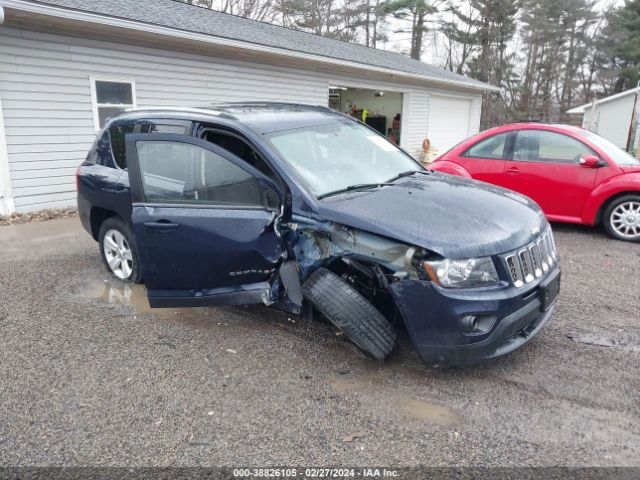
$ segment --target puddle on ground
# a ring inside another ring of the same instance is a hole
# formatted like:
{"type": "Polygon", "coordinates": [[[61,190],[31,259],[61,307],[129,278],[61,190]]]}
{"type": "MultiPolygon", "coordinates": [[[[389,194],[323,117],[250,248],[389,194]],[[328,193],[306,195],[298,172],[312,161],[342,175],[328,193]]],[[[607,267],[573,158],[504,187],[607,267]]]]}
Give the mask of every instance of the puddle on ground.
{"type": "Polygon", "coordinates": [[[151,308],[148,302],[146,290],[144,286],[140,284],[129,284],[112,282],[107,279],[102,282],[98,282],[91,286],[89,288],[85,295],[89,299],[99,300],[111,304],[119,304],[131,307],[139,314],[151,313],[163,316],[174,316],[178,314],[189,314],[193,313],[194,309],[188,308],[151,308]]]}
{"type": "Polygon", "coordinates": [[[132,307],[137,315],[150,314],[166,319],[174,319],[192,326],[210,328],[215,325],[242,327],[257,331],[272,333],[283,328],[289,329],[294,326],[298,317],[268,309],[262,306],[171,308],[151,308],[148,301],[146,287],[141,284],[129,284],[120,282],[114,279],[105,279],[93,283],[81,294],[84,298],[114,304],[132,307]],[[219,314],[216,315],[211,314],[214,310],[219,314]]]}
{"type": "MultiPolygon", "coordinates": [[[[445,426],[456,425],[462,423],[463,419],[457,412],[448,407],[425,401],[394,396],[382,401],[389,406],[390,410],[402,416],[436,425],[445,426]]],[[[371,371],[357,377],[346,375],[341,375],[332,379],[328,383],[333,390],[340,393],[359,393],[367,397],[378,397],[383,390],[380,376],[390,374],[383,367],[375,371],[371,371]]]]}
{"type": "Polygon", "coordinates": [[[411,399],[398,399],[392,403],[396,410],[403,415],[411,418],[425,421],[434,424],[444,426],[455,425],[462,422],[461,416],[453,410],[447,407],[424,401],[411,399]]]}

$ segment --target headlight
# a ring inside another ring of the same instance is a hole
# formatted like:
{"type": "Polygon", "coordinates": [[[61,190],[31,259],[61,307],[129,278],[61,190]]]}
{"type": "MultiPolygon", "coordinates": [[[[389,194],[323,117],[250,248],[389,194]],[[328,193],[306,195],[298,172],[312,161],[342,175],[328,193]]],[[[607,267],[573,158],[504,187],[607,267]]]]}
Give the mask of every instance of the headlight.
{"type": "Polygon", "coordinates": [[[466,288],[488,286],[493,286],[499,284],[499,278],[492,259],[490,257],[480,258],[462,259],[456,260],[446,259],[434,261],[424,261],[423,264],[425,270],[431,280],[444,287],[451,288],[466,288]]]}

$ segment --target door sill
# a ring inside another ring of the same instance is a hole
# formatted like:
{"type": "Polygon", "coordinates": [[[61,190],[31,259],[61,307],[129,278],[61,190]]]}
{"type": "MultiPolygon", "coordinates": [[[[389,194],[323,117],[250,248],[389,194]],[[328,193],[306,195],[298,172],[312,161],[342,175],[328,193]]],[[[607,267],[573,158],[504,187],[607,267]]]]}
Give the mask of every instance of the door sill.
{"type": "Polygon", "coordinates": [[[270,290],[270,284],[266,282],[260,283],[196,291],[182,291],[148,290],[148,297],[149,303],[152,308],[170,308],[193,307],[218,306],[233,306],[255,304],[260,304],[264,303],[264,298],[269,298],[270,290]]]}

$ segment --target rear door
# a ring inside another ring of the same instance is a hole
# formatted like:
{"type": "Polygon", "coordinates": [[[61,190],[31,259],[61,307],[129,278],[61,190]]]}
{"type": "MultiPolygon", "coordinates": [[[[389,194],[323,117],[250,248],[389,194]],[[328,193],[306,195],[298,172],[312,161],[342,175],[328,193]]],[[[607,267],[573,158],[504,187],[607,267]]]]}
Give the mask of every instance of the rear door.
{"type": "Polygon", "coordinates": [[[557,132],[538,129],[519,130],[515,139],[512,157],[505,162],[505,187],[528,196],[538,203],[546,214],[560,220],[572,221],[580,217],[585,203],[593,189],[598,169],[581,166],[579,162],[582,157],[588,155],[598,156],[590,147],[574,138],[557,132]]]}
{"type": "Polygon", "coordinates": [[[269,282],[282,258],[284,249],[274,229],[282,194],[274,184],[261,173],[232,154],[206,141],[183,135],[171,134],[134,134],[126,136],[126,153],[132,200],[132,222],[143,267],[144,280],[148,290],[149,303],[153,307],[216,305],[259,303],[269,291],[269,282]]]}
{"type": "Polygon", "coordinates": [[[513,132],[507,132],[488,137],[481,140],[463,152],[455,161],[464,167],[471,175],[474,179],[501,186],[503,186],[505,181],[504,176],[505,162],[505,158],[508,154],[511,147],[513,136],[513,132]]]}

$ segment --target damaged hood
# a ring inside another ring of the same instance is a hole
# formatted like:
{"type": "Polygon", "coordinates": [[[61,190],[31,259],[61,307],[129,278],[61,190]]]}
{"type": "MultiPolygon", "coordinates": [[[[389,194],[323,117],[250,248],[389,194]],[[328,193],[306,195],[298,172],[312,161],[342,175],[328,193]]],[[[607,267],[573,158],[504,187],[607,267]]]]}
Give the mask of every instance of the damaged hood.
{"type": "Polygon", "coordinates": [[[327,220],[394,239],[409,244],[425,248],[448,258],[459,258],[495,255],[511,251],[526,244],[546,226],[544,214],[533,201],[517,193],[488,184],[445,174],[433,173],[429,175],[417,175],[374,190],[348,193],[320,201],[319,214],[327,220]]]}

